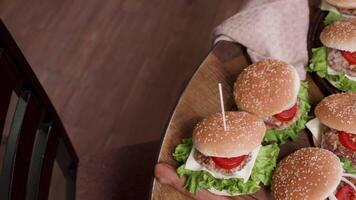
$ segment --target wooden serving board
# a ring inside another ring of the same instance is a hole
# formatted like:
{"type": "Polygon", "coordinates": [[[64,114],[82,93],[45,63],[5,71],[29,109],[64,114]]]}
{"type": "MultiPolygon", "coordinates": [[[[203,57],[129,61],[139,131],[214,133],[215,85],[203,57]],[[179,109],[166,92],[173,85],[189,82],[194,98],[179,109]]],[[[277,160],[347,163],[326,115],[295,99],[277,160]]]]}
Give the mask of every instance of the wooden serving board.
{"type": "MultiPolygon", "coordinates": [[[[219,82],[223,84],[224,100],[226,110],[236,110],[232,94],[233,84],[240,72],[251,63],[248,56],[245,51],[245,48],[240,45],[227,42],[219,42],[201,64],[189,83],[178,102],[167,128],[159,155],[158,162],[164,162],[176,167],[178,163],[173,160],[172,154],[176,145],[180,143],[183,138],[191,137],[193,128],[198,121],[210,114],[220,111],[218,88],[217,86],[219,82]]],[[[310,18],[311,20],[308,39],[308,49],[318,46],[318,35],[322,26],[320,25],[324,14],[318,8],[320,1],[316,0],[310,0],[310,18]]],[[[156,180],[154,180],[152,190],[151,199],[156,200],[177,200],[192,199],[192,196],[185,196],[169,186],[161,184],[156,180]]],[[[324,88],[322,92],[317,86],[324,86],[325,82],[311,74],[306,77],[309,84],[309,95],[312,106],[314,106],[325,96],[322,94],[329,94],[332,88],[324,88]]],[[[281,159],[287,155],[303,147],[313,146],[310,134],[302,131],[298,140],[293,142],[288,142],[280,147],[281,151],[278,159],[281,159]]],[[[244,196],[238,196],[231,198],[238,200],[258,199],[259,200],[272,199],[269,188],[262,188],[259,192],[252,195],[244,196]]]]}
{"type": "MultiPolygon", "coordinates": [[[[170,121],[164,137],[158,161],[167,163],[176,167],[178,163],[173,160],[172,154],[176,145],[180,143],[182,138],[191,137],[192,130],[196,123],[208,115],[220,111],[218,87],[219,82],[223,83],[224,101],[226,110],[234,110],[234,103],[232,93],[233,84],[240,71],[250,64],[243,47],[236,44],[225,42],[219,42],[212,51],[206,58],[198,69],[183,93],[178,103],[170,121]]],[[[179,200],[188,199],[192,197],[185,196],[169,186],[160,184],[156,179],[153,184],[152,199],[157,200],[179,200]]],[[[303,130],[298,140],[294,142],[289,142],[281,146],[280,159],[300,148],[305,147],[312,146],[311,138],[303,130]]],[[[310,96],[312,104],[315,104],[323,98],[321,91],[316,86],[310,77],[308,77],[310,88],[310,96]]],[[[271,199],[269,188],[263,188],[260,192],[249,196],[241,196],[235,197],[232,199],[271,199]]]]}

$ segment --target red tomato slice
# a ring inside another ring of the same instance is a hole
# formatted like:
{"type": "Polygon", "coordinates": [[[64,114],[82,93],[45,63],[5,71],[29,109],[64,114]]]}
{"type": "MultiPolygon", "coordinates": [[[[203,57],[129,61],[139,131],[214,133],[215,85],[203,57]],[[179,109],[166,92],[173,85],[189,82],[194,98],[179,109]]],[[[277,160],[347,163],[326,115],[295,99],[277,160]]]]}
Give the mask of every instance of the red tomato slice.
{"type": "Polygon", "coordinates": [[[244,155],[242,156],[230,158],[224,158],[216,157],[212,157],[212,161],[213,160],[215,164],[224,169],[230,169],[234,168],[238,166],[246,159],[247,155],[244,155]]]}
{"type": "Polygon", "coordinates": [[[348,185],[346,185],[342,187],[337,191],[336,195],[335,195],[338,200],[355,200],[356,198],[356,191],[354,191],[352,187],[348,185]]]}
{"type": "Polygon", "coordinates": [[[356,136],[355,134],[351,134],[344,132],[340,131],[338,134],[339,140],[342,145],[352,151],[356,151],[356,136]]]}
{"type": "Polygon", "coordinates": [[[294,106],[289,109],[284,111],[280,113],[275,115],[274,117],[278,119],[280,121],[286,122],[292,120],[295,116],[297,112],[298,107],[296,103],[294,106]]]}
{"type": "Polygon", "coordinates": [[[356,64],[356,51],[354,52],[352,52],[342,51],[342,54],[345,59],[350,63],[348,64],[356,64]]]}

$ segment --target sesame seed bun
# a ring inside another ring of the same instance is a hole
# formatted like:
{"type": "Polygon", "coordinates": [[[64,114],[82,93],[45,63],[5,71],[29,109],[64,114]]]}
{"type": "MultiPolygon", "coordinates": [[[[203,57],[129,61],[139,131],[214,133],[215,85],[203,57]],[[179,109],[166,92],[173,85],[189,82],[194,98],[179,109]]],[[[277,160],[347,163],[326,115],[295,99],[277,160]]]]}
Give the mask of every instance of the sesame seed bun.
{"type": "Polygon", "coordinates": [[[325,27],[320,36],[320,39],[323,44],[328,47],[340,50],[353,52],[356,51],[356,18],[348,18],[350,19],[346,19],[338,21],[332,24],[325,27]]]}
{"type": "Polygon", "coordinates": [[[339,131],[343,131],[356,134],[356,93],[339,93],[341,94],[336,94],[329,96],[325,98],[316,106],[315,111],[315,116],[319,119],[321,123],[331,128],[339,131]]]}
{"type": "Polygon", "coordinates": [[[356,7],[356,1],[354,0],[327,0],[325,1],[332,5],[340,8],[351,9],[355,9],[356,7]]]}
{"type": "Polygon", "coordinates": [[[263,139],[266,129],[263,121],[257,117],[246,112],[225,112],[227,127],[227,131],[224,131],[223,122],[221,113],[216,113],[205,118],[196,125],[193,132],[193,142],[196,149],[200,152],[207,156],[222,157],[228,158],[231,157],[235,157],[248,154],[260,145],[263,139]]]}
{"type": "Polygon", "coordinates": [[[245,111],[255,114],[260,117],[265,117],[274,115],[292,107],[296,103],[298,94],[300,87],[300,79],[297,72],[293,66],[285,62],[277,60],[267,59],[255,63],[244,69],[237,79],[234,86],[234,98],[238,108],[245,111]]]}
{"type": "Polygon", "coordinates": [[[279,163],[272,178],[272,193],[275,199],[276,200],[298,200],[303,199],[324,200],[335,191],[341,180],[343,170],[339,158],[329,151],[321,148],[304,148],[295,152],[287,157],[279,163]]]}

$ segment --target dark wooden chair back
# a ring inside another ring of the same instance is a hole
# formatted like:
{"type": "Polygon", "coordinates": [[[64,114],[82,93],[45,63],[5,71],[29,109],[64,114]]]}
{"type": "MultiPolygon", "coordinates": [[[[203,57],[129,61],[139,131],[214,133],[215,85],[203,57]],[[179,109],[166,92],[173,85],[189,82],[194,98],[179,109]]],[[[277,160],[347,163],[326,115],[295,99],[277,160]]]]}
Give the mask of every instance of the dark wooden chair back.
{"type": "Polygon", "coordinates": [[[75,199],[75,179],[78,162],[78,158],[72,146],[60,119],[41,85],[37,79],[30,66],[6,28],[0,19],[0,134],[0,200],[7,200],[63,199],[75,199]]]}

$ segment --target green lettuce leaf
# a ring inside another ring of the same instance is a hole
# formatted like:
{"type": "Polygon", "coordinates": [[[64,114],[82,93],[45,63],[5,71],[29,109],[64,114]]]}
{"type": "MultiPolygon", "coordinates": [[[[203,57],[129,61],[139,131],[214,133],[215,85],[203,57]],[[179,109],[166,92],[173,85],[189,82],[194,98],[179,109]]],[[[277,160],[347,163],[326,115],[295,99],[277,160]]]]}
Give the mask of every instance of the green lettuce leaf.
{"type": "Polygon", "coordinates": [[[328,25],[340,20],[344,19],[346,17],[342,16],[342,14],[330,11],[329,11],[328,15],[325,18],[323,22],[326,25],[328,25]]]}
{"type": "Polygon", "coordinates": [[[312,57],[309,64],[308,71],[312,72],[316,72],[318,76],[322,78],[326,78],[328,74],[327,71],[328,62],[327,61],[327,48],[325,47],[321,47],[319,48],[313,48],[312,51],[312,57]]]}
{"type": "MultiPolygon", "coordinates": [[[[183,163],[187,160],[176,160],[182,165],[176,169],[179,176],[186,176],[187,178],[185,185],[185,188],[194,195],[198,188],[202,188],[206,189],[213,188],[219,191],[225,191],[231,194],[251,194],[257,192],[260,188],[260,183],[263,183],[265,185],[269,185],[270,183],[273,171],[276,166],[277,159],[279,152],[279,148],[277,144],[272,144],[261,147],[254,166],[249,180],[245,184],[242,179],[230,178],[232,179],[218,179],[212,176],[209,172],[205,171],[193,171],[185,169],[185,164],[183,163]]],[[[187,147],[190,145],[190,139],[185,139],[182,144],[178,145],[174,153],[175,154],[180,154],[179,158],[188,157],[190,152],[193,147],[191,145],[190,151],[183,155],[181,150],[182,146],[187,147]]]]}
{"type": "Polygon", "coordinates": [[[316,48],[312,49],[312,57],[309,64],[308,71],[313,72],[315,72],[319,77],[324,78],[333,83],[333,85],[337,88],[342,91],[350,91],[355,92],[356,90],[356,81],[351,80],[346,77],[345,74],[334,75],[328,74],[327,69],[328,65],[327,56],[327,48],[325,47],[318,47],[320,48],[316,48]]]}
{"type": "Polygon", "coordinates": [[[351,80],[346,77],[345,74],[342,74],[334,76],[332,75],[328,75],[329,79],[333,80],[335,83],[337,88],[341,90],[346,92],[347,91],[356,92],[356,81],[351,80]]]}
{"type": "Polygon", "coordinates": [[[186,161],[189,156],[191,150],[193,145],[192,139],[191,138],[187,139],[183,139],[182,143],[176,146],[175,151],[173,154],[174,159],[179,162],[183,162],[186,161]]]}
{"type": "Polygon", "coordinates": [[[308,119],[308,111],[309,113],[311,107],[309,103],[308,86],[307,82],[302,80],[300,90],[298,96],[300,101],[299,104],[299,111],[301,112],[300,117],[299,119],[288,127],[282,130],[271,129],[267,129],[266,134],[264,138],[264,142],[276,142],[279,144],[283,144],[289,139],[295,140],[298,136],[300,131],[305,128],[305,124],[307,123],[308,119]]]}
{"type": "Polygon", "coordinates": [[[340,159],[343,164],[344,171],[347,173],[355,174],[356,176],[356,168],[355,168],[350,160],[344,157],[341,157],[340,159]]]}

